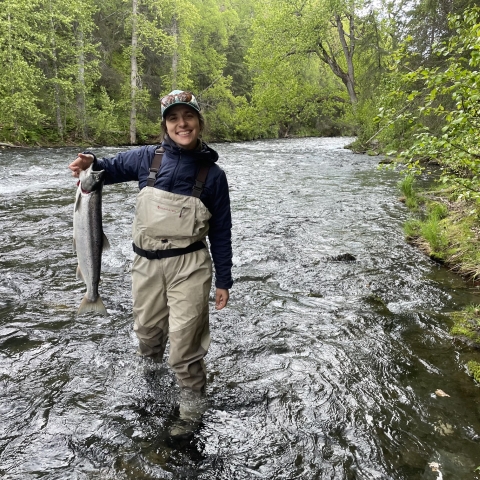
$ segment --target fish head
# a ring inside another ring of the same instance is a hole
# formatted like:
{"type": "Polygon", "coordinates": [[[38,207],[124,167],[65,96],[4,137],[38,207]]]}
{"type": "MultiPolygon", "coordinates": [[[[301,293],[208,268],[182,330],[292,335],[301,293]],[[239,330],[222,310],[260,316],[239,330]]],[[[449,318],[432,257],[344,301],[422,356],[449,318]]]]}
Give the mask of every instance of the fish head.
{"type": "Polygon", "coordinates": [[[79,176],[80,180],[81,187],[84,192],[90,192],[101,189],[103,185],[104,170],[96,171],[92,169],[92,165],[86,170],[81,171],[79,176]]]}

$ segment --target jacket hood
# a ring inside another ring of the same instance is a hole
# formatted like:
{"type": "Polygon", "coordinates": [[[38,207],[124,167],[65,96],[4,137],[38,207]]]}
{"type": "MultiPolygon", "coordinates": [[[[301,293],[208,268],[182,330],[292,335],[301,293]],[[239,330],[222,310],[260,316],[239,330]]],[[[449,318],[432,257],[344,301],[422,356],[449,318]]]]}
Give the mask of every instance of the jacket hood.
{"type": "Polygon", "coordinates": [[[208,146],[205,142],[199,140],[200,144],[198,148],[193,150],[186,150],[180,147],[172,140],[168,137],[167,135],[162,143],[162,145],[166,152],[168,152],[174,155],[186,154],[190,156],[196,160],[204,161],[217,162],[219,156],[217,152],[212,148],[208,146]]]}

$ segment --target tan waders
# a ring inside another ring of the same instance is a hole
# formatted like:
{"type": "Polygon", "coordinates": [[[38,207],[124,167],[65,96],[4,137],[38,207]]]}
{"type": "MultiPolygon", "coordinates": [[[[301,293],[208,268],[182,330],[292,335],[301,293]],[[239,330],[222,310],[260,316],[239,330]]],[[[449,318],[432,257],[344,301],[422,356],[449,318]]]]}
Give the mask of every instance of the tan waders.
{"type": "MultiPolygon", "coordinates": [[[[206,382],[206,373],[203,359],[208,349],[210,341],[209,328],[209,308],[208,303],[212,277],[212,262],[204,240],[208,231],[211,214],[197,196],[180,195],[147,186],[142,189],[137,198],[136,213],[133,228],[134,249],[136,253],[132,269],[132,279],[134,330],[139,339],[139,355],[159,357],[163,354],[169,336],[170,342],[169,363],[176,375],[179,385],[197,391],[203,390],[206,382]]],[[[203,169],[204,178],[208,171],[203,169]]]]}
{"type": "Polygon", "coordinates": [[[212,269],[210,257],[207,248],[198,251],[170,258],[150,260],[139,256],[135,258],[132,269],[134,329],[139,341],[139,354],[150,356],[162,356],[169,336],[170,342],[169,363],[176,374],[179,384],[199,391],[205,386],[205,370],[203,358],[207,352],[210,343],[208,302],[211,284],[212,269]]]}

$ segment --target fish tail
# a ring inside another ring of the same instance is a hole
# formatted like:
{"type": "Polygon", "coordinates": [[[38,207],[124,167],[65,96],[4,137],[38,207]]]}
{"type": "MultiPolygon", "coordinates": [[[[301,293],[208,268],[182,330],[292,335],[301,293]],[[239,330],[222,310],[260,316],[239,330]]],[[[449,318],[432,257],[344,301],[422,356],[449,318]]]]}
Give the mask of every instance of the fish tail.
{"type": "Polygon", "coordinates": [[[93,302],[88,300],[87,296],[85,295],[79,307],[77,314],[81,314],[89,312],[93,312],[105,315],[107,315],[106,309],[100,296],[93,302]]]}

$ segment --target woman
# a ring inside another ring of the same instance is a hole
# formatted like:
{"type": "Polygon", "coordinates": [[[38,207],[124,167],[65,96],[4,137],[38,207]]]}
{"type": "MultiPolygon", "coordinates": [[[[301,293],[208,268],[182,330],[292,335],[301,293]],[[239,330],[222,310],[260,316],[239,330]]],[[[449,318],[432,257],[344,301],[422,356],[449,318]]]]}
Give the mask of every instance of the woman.
{"type": "Polygon", "coordinates": [[[224,172],[216,163],[219,154],[199,139],[205,123],[195,96],[189,92],[175,90],[161,100],[163,152],[156,146],[147,146],[120,153],[112,158],[98,159],[89,152],[81,153],[69,166],[75,177],[93,163],[94,170],[105,170],[105,185],[134,180],[138,181],[140,190],[137,200],[133,231],[135,257],[132,268],[132,281],[134,328],[139,342],[138,355],[160,359],[163,355],[168,335],[170,339],[169,362],[182,389],[197,392],[205,391],[206,375],[204,360],[210,342],[208,301],[212,278],[212,264],[206,241],[208,235],[215,271],[216,309],[220,310],[227,305],[232,281],[231,213],[227,180],[224,172]],[[160,168],[155,166],[161,160],[160,168]]]}

